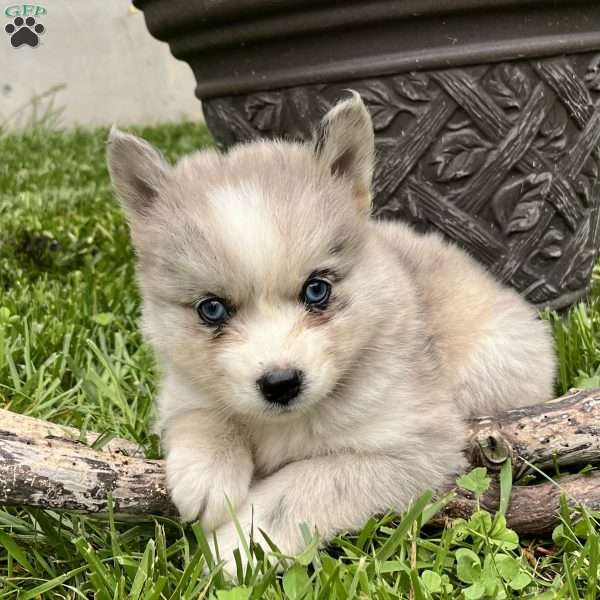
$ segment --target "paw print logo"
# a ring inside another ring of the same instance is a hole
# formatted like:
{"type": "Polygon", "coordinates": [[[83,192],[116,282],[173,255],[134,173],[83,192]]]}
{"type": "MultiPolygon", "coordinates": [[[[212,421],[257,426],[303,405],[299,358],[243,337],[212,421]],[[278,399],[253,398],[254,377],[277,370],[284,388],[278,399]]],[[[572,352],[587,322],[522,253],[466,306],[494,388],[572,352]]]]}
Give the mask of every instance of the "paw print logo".
{"type": "Polygon", "coordinates": [[[45,27],[39,23],[36,24],[36,20],[32,16],[28,17],[24,20],[22,17],[18,16],[10,23],[5,26],[6,33],[10,35],[10,39],[12,46],[16,48],[24,44],[35,47],[39,44],[39,34],[41,34],[45,31],[45,27]]]}

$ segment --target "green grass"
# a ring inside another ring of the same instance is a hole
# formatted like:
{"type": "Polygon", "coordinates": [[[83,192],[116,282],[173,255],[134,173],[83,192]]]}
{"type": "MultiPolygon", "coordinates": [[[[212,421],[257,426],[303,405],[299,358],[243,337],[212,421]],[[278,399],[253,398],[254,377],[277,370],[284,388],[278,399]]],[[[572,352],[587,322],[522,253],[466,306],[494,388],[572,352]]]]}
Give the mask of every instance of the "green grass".
{"type": "MultiPolygon", "coordinates": [[[[505,526],[503,516],[479,512],[468,521],[458,521],[442,530],[425,526],[438,507],[425,496],[400,520],[392,516],[371,520],[360,533],[338,539],[326,553],[311,547],[282,578],[258,555],[257,568],[245,574],[244,584],[233,588],[216,568],[205,574],[211,562],[202,530],[165,519],[118,522],[64,513],[11,507],[0,510],[0,598],[165,598],[216,598],[223,600],[255,598],[416,598],[594,598],[598,597],[599,529],[595,512],[563,509],[563,522],[549,539],[520,539],[505,526]]],[[[51,132],[40,129],[0,139],[0,407],[88,430],[105,431],[137,441],[151,454],[157,451],[148,429],[156,377],[152,354],[138,332],[139,299],[134,285],[133,256],[124,220],[110,189],[103,156],[106,131],[51,132]]],[[[600,385],[600,295],[596,290],[588,304],[579,305],[564,316],[547,315],[554,327],[561,364],[558,393],[574,385],[600,385]]],[[[212,142],[205,129],[191,123],[143,129],[141,133],[162,148],[170,159],[212,142]]],[[[461,481],[462,486],[480,491],[488,484],[483,472],[461,481]]]]}

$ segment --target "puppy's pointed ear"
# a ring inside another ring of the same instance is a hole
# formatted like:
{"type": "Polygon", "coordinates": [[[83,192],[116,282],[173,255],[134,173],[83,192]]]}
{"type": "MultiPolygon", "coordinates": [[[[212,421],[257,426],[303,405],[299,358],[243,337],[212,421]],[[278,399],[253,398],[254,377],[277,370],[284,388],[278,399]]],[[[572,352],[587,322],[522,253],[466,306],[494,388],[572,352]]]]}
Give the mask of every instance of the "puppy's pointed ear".
{"type": "Polygon", "coordinates": [[[107,164],[113,186],[130,216],[134,217],[146,214],[148,210],[156,199],[162,184],[168,173],[170,166],[158,150],[146,141],[131,134],[119,130],[113,126],[110,131],[107,146],[107,164]]]}
{"type": "Polygon", "coordinates": [[[333,175],[347,178],[351,182],[360,208],[368,209],[370,205],[370,190],[374,159],[374,134],[370,116],[358,92],[352,91],[352,97],[340,102],[327,113],[321,122],[315,137],[314,150],[318,159],[333,175]]]}

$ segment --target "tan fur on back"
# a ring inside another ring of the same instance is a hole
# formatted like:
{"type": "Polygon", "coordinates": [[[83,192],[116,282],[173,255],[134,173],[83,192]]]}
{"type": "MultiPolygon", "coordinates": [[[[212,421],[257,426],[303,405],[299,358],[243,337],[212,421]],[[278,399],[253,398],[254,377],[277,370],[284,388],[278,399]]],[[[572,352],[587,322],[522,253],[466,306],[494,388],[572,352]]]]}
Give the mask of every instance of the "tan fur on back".
{"type": "Polygon", "coordinates": [[[226,506],[227,495],[245,528],[263,528],[286,554],[303,549],[299,524],[305,522],[326,541],[339,532],[360,527],[373,513],[405,509],[411,500],[426,489],[444,485],[461,468],[465,418],[551,398],[555,359],[549,329],[514,291],[499,284],[465,253],[434,235],[421,236],[402,224],[374,222],[367,214],[373,155],[373,135],[369,115],[356,94],[327,114],[313,144],[259,142],[238,146],[225,154],[209,151],[188,155],[171,167],[147,142],[118,131],[111,132],[107,157],[111,176],[127,212],[138,257],[138,276],[143,298],[143,328],[159,359],[163,377],[157,404],[157,422],[167,453],[167,477],[173,499],[185,519],[199,518],[208,530],[216,529],[221,555],[228,559],[239,541],[226,506]],[[301,391],[287,406],[268,402],[257,383],[263,374],[290,368],[303,373],[301,391]],[[317,276],[331,284],[330,303],[322,310],[308,309],[301,297],[308,279],[317,276]],[[203,322],[196,309],[203,300],[215,297],[231,308],[229,317],[219,328],[203,322]]]}

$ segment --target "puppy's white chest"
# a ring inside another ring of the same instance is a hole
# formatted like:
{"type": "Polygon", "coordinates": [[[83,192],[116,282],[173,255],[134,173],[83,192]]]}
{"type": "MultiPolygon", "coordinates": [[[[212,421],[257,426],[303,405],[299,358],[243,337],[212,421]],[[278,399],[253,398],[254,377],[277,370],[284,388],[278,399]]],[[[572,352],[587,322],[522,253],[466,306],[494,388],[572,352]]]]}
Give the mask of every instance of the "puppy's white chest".
{"type": "Polygon", "coordinates": [[[288,463],[314,456],[322,451],[322,445],[304,423],[275,425],[261,428],[251,432],[251,436],[256,472],[262,476],[268,475],[288,463]]]}

